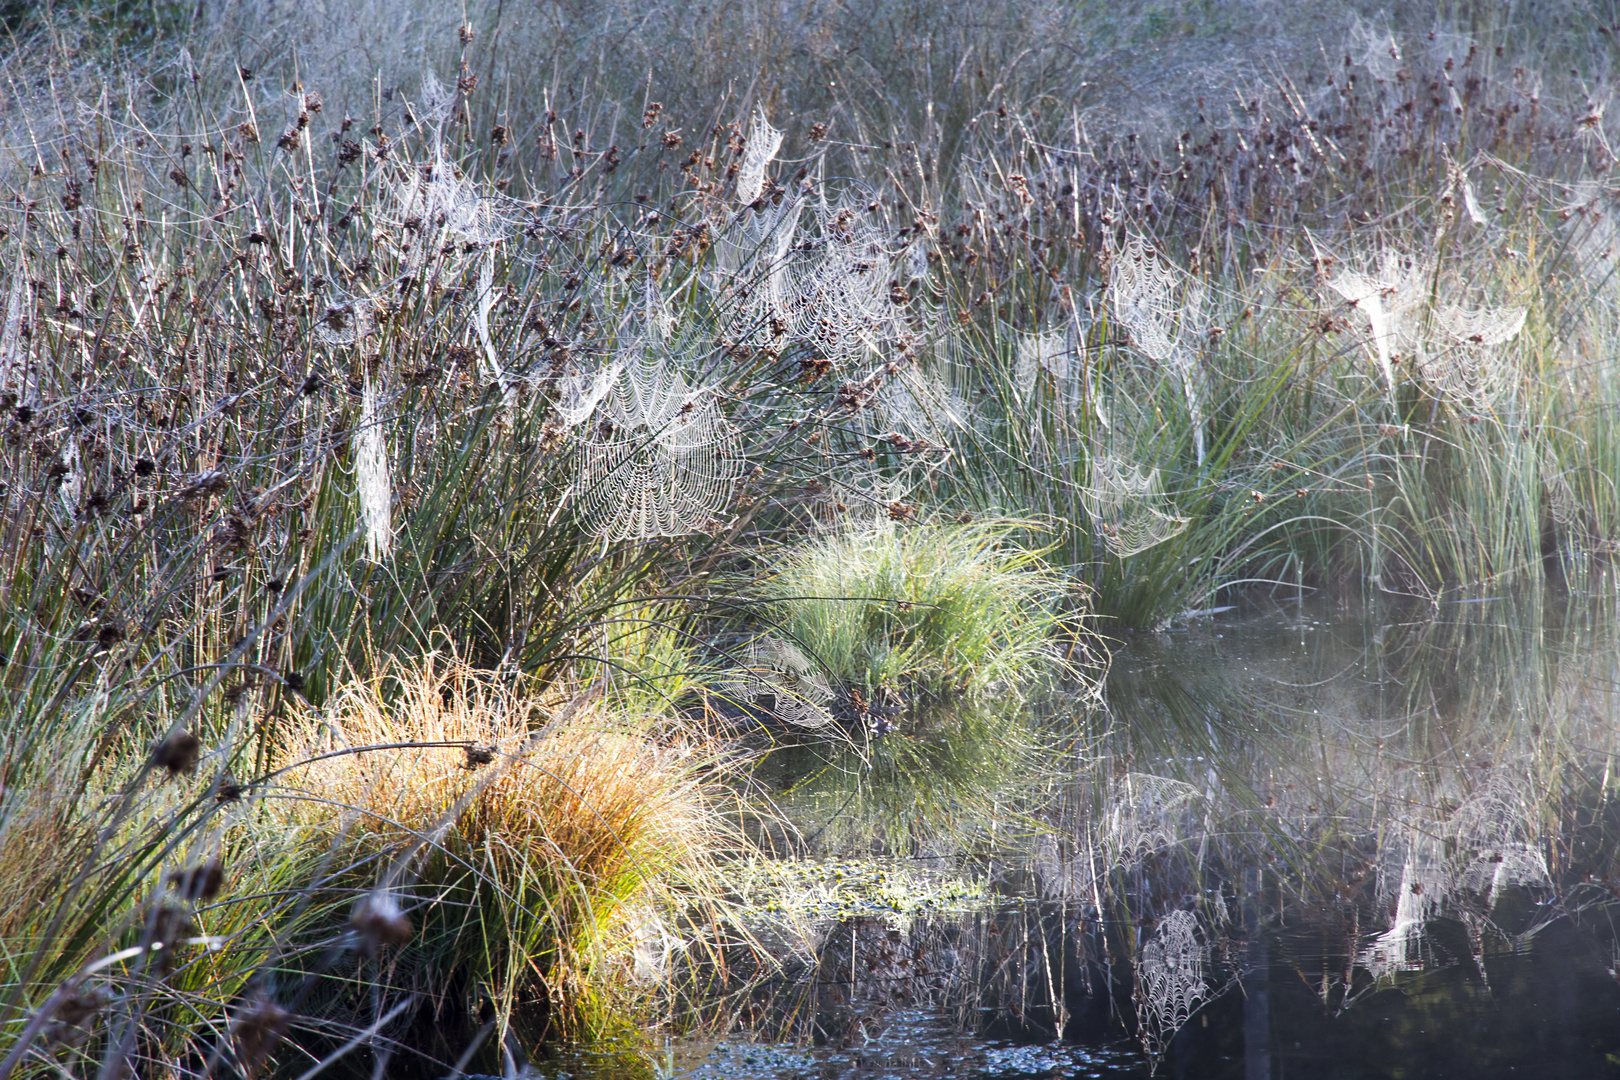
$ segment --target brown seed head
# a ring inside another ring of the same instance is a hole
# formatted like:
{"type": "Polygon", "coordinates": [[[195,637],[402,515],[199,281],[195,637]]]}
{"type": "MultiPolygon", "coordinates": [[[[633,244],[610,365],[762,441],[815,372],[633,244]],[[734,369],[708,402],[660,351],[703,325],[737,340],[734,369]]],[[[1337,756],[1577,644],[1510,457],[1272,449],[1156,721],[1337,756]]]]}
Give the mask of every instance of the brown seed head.
{"type": "Polygon", "coordinates": [[[290,1022],[292,1013],[269,999],[261,990],[247,1001],[243,1010],[239,1012],[233,1025],[238,1058],[246,1073],[251,1075],[279,1040],[290,1022]]]}
{"type": "Polygon", "coordinates": [[[217,896],[224,882],[224,871],[222,862],[217,856],[203,863],[184,869],[171,876],[170,884],[177,894],[188,900],[208,900],[217,896]]]}
{"type": "Polygon", "coordinates": [[[171,734],[153,747],[151,754],[152,766],[166,770],[170,776],[194,773],[199,758],[201,746],[200,740],[188,731],[181,730],[171,734]]]}
{"type": "Polygon", "coordinates": [[[360,951],[369,956],[382,946],[403,944],[410,939],[414,931],[413,925],[390,893],[378,890],[369,894],[358,903],[351,918],[351,925],[358,933],[360,951]]]}

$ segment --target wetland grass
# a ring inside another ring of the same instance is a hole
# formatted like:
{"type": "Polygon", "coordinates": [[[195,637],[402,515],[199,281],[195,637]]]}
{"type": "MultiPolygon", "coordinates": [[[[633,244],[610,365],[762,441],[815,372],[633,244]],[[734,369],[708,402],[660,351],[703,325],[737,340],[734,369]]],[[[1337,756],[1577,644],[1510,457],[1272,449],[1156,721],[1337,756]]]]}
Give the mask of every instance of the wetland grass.
{"type": "MultiPolygon", "coordinates": [[[[257,1073],[428,1052],[448,1069],[464,1049],[421,1035],[422,1016],[459,1014],[455,1037],[514,1030],[542,997],[559,1031],[606,1027],[618,1003],[665,1005],[645,981],[686,920],[725,922],[715,870],[735,841],[717,822],[732,753],[766,749],[781,730],[762,709],[722,715],[705,701],[754,694],[762,680],[839,730],[846,779],[882,767],[892,799],[828,805],[864,829],[887,813],[910,835],[971,803],[995,816],[1018,806],[976,780],[1023,771],[1031,702],[1065,655],[1087,691],[1102,664],[1089,635],[1177,625],[1249,588],[1415,596],[1431,608],[1474,589],[1602,580],[1620,537],[1614,123],[1579,73],[1607,70],[1617,30],[1562,22],[1532,57],[1490,11],[1461,24],[1352,20],[1346,55],[1283,50],[1284,65],[1131,114],[1105,88],[1140,70],[1139,51],[1195,60],[1209,41],[1152,10],[995,4],[965,27],[948,6],[836,5],[782,29],[772,9],[630,22],[616,5],[361,18],[343,5],[10,8],[0,155],[0,685],[7,717],[0,779],[2,1071],[257,1073]]],[[[1135,798],[1104,785],[1097,821],[1135,798]]],[[[527,1034],[476,1051],[516,1056],[527,1034]]],[[[1204,87],[1192,63],[1161,68],[1204,87]]]]}

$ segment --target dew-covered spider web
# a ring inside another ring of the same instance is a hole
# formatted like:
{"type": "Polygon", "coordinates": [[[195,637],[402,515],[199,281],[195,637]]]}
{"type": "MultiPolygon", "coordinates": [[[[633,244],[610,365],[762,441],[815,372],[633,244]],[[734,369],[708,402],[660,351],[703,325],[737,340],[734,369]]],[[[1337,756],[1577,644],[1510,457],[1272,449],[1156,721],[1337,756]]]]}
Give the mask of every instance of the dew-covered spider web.
{"type": "Polygon", "coordinates": [[[1142,946],[1137,959],[1135,997],[1139,1038],[1151,1060],[1157,1062],[1171,1038],[1210,995],[1206,975],[1208,948],[1200,939],[1198,920],[1191,911],[1178,910],[1163,917],[1154,936],[1142,946]]]}
{"type": "Polygon", "coordinates": [[[1068,383],[1073,356],[1070,337],[1066,330],[1059,328],[1033,333],[1019,333],[1017,340],[1014,379],[1020,394],[1027,399],[1035,390],[1038,380],[1043,376],[1047,377],[1060,392],[1068,383]]]}
{"type": "Polygon", "coordinates": [[[579,449],[578,499],[587,530],[609,542],[682,535],[708,527],[730,502],[741,469],[736,432],[720,410],[713,391],[694,388],[670,359],[668,341],[655,317],[646,328],[651,336],[631,344],[616,363],[593,375],[560,410],[575,423],[590,421],[579,449]]]}
{"type": "Polygon", "coordinates": [[[369,298],[362,296],[352,296],[335,300],[329,303],[323,316],[314,326],[314,335],[318,341],[331,348],[359,347],[365,350],[375,324],[375,306],[369,298]]]}
{"type": "Polygon", "coordinates": [[[1181,533],[1191,519],[1174,514],[1168,499],[1160,487],[1159,470],[1155,468],[1144,473],[1139,466],[1108,454],[1094,453],[1092,458],[1091,485],[1080,490],[1081,498],[1096,531],[1110,551],[1118,557],[1127,557],[1145,551],[1181,533]]]}
{"type": "Polygon", "coordinates": [[[430,135],[431,154],[427,162],[384,167],[382,176],[385,198],[375,231],[375,239],[393,248],[401,260],[403,276],[411,276],[431,266],[435,277],[458,275],[468,253],[482,251],[504,241],[510,230],[496,199],[460,172],[443,151],[441,128],[449,113],[452,99],[448,90],[428,71],[423,80],[425,115],[420,119],[430,135]]]}
{"type": "Polygon", "coordinates": [[[360,515],[366,531],[367,556],[374,561],[382,561],[391,555],[394,537],[391,518],[392,488],[391,473],[382,421],[379,412],[376,388],[368,376],[363,387],[362,408],[359,427],[356,433],[356,483],[360,515]]]}
{"type": "Polygon", "coordinates": [[[1511,401],[1520,377],[1515,357],[1507,345],[1522,331],[1527,313],[1524,307],[1468,308],[1443,302],[1434,308],[1434,323],[1439,335],[1415,350],[1420,375],[1433,389],[1459,400],[1472,400],[1483,406],[1501,410],[1511,401]]]}
{"type": "Polygon", "coordinates": [[[1542,886],[1551,883],[1548,865],[1538,843],[1529,808],[1530,800],[1526,791],[1499,773],[1455,809],[1448,821],[1448,831],[1461,864],[1456,883],[1460,888],[1483,898],[1487,912],[1503,890],[1509,887],[1542,886]]]}
{"type": "Polygon", "coordinates": [[[1113,316],[1126,331],[1137,350],[1172,371],[1180,381],[1193,427],[1196,458],[1201,467],[1205,457],[1205,379],[1198,359],[1207,326],[1204,283],[1166,259],[1141,236],[1132,236],[1111,260],[1108,293],[1113,316]]]}
{"type": "Polygon", "coordinates": [[[818,666],[798,648],[771,635],[765,635],[750,642],[747,666],[717,686],[717,693],[741,705],[755,706],[786,724],[809,729],[824,728],[834,722],[827,708],[833,698],[832,690],[818,666]]]}
{"type": "Polygon", "coordinates": [[[1499,898],[1509,888],[1540,888],[1551,884],[1549,869],[1536,832],[1531,798],[1523,785],[1499,773],[1460,800],[1449,814],[1432,819],[1411,821],[1406,829],[1404,848],[1395,844],[1388,854],[1399,861],[1398,876],[1388,865],[1380,870],[1380,900],[1393,903],[1394,913],[1389,928],[1373,937],[1356,960],[1376,978],[1422,966],[1426,960],[1428,924],[1449,910],[1468,928],[1477,948],[1480,928],[1487,924],[1499,898]]]}
{"type": "Polygon", "coordinates": [[[1381,898],[1394,900],[1395,912],[1389,928],[1374,937],[1358,956],[1357,962],[1377,979],[1402,971],[1411,970],[1423,965],[1424,929],[1447,896],[1449,883],[1444,860],[1444,844],[1436,830],[1417,823],[1409,828],[1404,853],[1397,876],[1380,870],[1381,898]]]}
{"type": "Polygon", "coordinates": [[[1456,342],[1496,346],[1504,344],[1516,337],[1525,324],[1527,309],[1523,307],[1506,307],[1498,309],[1470,309],[1444,303],[1436,309],[1437,324],[1456,342]]]}
{"type": "Polygon", "coordinates": [[[571,366],[557,381],[554,414],[568,427],[575,427],[590,417],[613,388],[622,370],[622,364],[606,363],[591,369],[571,366]]]}
{"type": "Polygon", "coordinates": [[[1557,526],[1567,528],[1579,522],[1582,505],[1567,477],[1561,469],[1555,455],[1549,450],[1544,451],[1538,464],[1542,483],[1543,492],[1547,500],[1549,512],[1557,526]]]}
{"type": "Polygon", "coordinates": [[[872,411],[884,429],[932,440],[935,448],[940,449],[951,429],[967,429],[973,424],[974,409],[970,399],[977,375],[971,362],[963,358],[965,349],[951,328],[945,327],[924,335],[922,342],[899,356],[889,365],[874,394],[872,411]]]}
{"type": "Polygon", "coordinates": [[[818,208],[819,236],[813,243],[799,246],[804,255],[792,263],[787,293],[794,338],[811,346],[840,370],[855,366],[870,358],[880,356],[902,331],[896,305],[891,298],[891,276],[895,260],[884,235],[853,206],[841,204],[825,206],[818,208]]]}
{"type": "Polygon", "coordinates": [[[1594,181],[1584,181],[1568,191],[1562,212],[1568,216],[1564,227],[1577,263],[1589,282],[1611,283],[1620,264],[1620,201],[1594,181]]]}
{"type": "Polygon", "coordinates": [[[1381,13],[1378,17],[1368,21],[1356,15],[1349,30],[1346,55],[1365,68],[1379,82],[1390,80],[1402,64],[1399,49],[1387,17],[1381,13]]]}
{"type": "Polygon", "coordinates": [[[1148,856],[1171,847],[1179,842],[1183,832],[1183,818],[1202,795],[1193,785],[1175,779],[1143,773],[1128,773],[1111,786],[1099,830],[1099,838],[1111,865],[1127,869],[1138,866],[1148,856]]]}
{"type": "Polygon", "coordinates": [[[3,313],[0,317],[0,393],[16,393],[19,400],[26,400],[27,351],[22,334],[24,285],[27,277],[25,264],[20,253],[12,275],[3,313]]]}
{"type": "Polygon", "coordinates": [[[1379,257],[1377,270],[1365,273],[1342,268],[1327,282],[1330,288],[1367,319],[1372,350],[1386,389],[1392,391],[1395,385],[1394,363],[1398,355],[1410,345],[1411,315],[1423,299],[1425,282],[1430,276],[1428,269],[1419,262],[1392,251],[1384,251],[1379,257]]]}
{"type": "Polygon", "coordinates": [[[770,125],[761,106],[755,113],[745,140],[743,156],[736,179],[736,191],[739,201],[745,205],[752,203],[758,199],[763,188],[766,168],[779,150],[783,140],[783,133],[770,125]]]}
{"type": "Polygon", "coordinates": [[[788,345],[797,298],[792,292],[795,243],[799,234],[799,217],[803,204],[801,199],[784,199],[780,204],[768,203],[758,209],[744,209],[735,219],[717,229],[716,250],[716,285],[732,308],[728,322],[728,336],[735,342],[780,351],[788,345]]]}

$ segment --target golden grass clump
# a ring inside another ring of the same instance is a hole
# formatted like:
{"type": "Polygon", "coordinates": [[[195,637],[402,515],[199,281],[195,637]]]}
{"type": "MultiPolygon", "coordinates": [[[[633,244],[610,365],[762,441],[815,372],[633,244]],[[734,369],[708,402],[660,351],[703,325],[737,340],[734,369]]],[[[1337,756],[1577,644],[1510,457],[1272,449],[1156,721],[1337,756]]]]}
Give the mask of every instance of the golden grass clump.
{"type": "Polygon", "coordinates": [[[619,716],[597,703],[543,701],[451,657],[389,664],[380,675],[345,686],[321,711],[305,714],[284,746],[282,782],[302,795],[281,803],[288,823],[340,848],[377,880],[374,893],[398,901],[415,934],[389,967],[403,988],[424,992],[442,1009],[458,994],[471,1016],[492,1004],[504,1023],[521,1002],[531,1018],[538,1004],[564,1031],[650,1001],[667,986],[671,954],[704,944],[682,938],[715,933],[716,862],[738,843],[725,818],[722,760],[700,733],[670,719],[619,716]]]}

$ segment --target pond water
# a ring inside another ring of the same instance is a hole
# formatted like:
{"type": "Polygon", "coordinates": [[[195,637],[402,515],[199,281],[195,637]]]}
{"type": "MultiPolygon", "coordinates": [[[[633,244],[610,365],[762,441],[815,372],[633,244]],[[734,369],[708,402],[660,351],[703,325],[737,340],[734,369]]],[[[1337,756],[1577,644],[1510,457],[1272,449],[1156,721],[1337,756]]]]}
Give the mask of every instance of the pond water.
{"type": "MultiPolygon", "coordinates": [[[[909,855],[879,864],[829,862],[838,841],[822,841],[826,881],[866,883],[823,909],[805,908],[808,946],[776,976],[730,999],[715,1035],[667,1042],[654,1072],[716,1080],[887,1077],[1395,1077],[1620,1076],[1620,833],[1615,756],[1620,749],[1620,656],[1612,591],[1442,603],[1256,602],[1161,633],[1134,635],[1113,658],[1104,715],[1050,725],[1022,768],[973,767],[986,789],[950,793],[959,818],[890,846],[909,855]]],[[[853,795],[810,788],[786,804],[810,836],[851,811],[853,795]]],[[[541,1064],[543,1073],[615,1072],[572,1057],[541,1064]]],[[[844,770],[845,783],[875,783],[882,770],[844,770]]]]}

